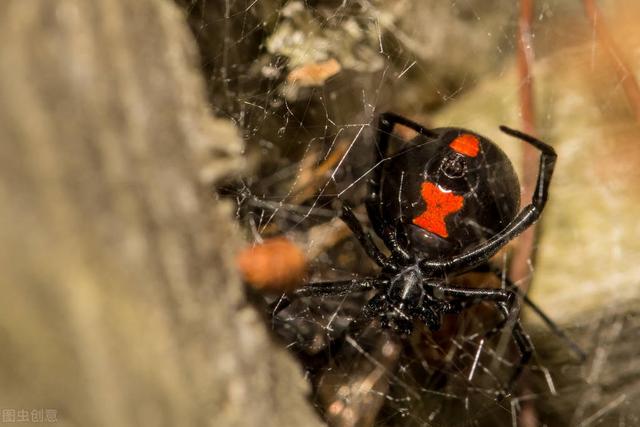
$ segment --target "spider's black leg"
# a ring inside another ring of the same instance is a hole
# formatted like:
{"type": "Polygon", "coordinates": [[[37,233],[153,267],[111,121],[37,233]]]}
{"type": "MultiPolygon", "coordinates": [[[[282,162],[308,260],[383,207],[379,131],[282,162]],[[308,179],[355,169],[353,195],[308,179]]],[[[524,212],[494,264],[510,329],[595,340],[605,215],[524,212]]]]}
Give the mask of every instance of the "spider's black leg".
{"type": "MultiPolygon", "coordinates": [[[[437,138],[437,134],[421,125],[396,114],[389,112],[381,113],[378,119],[378,127],[376,136],[374,165],[375,165],[371,178],[368,181],[369,199],[378,201],[380,194],[380,187],[382,179],[382,170],[381,166],[387,157],[389,149],[389,141],[394,129],[395,125],[398,124],[408,127],[427,137],[437,138]]],[[[382,235],[382,230],[376,229],[377,234],[382,235]]],[[[379,217],[379,212],[373,216],[379,217]]],[[[377,205],[371,207],[377,208],[377,205]]]]}
{"type": "Polygon", "coordinates": [[[375,294],[368,302],[363,309],[336,338],[329,341],[326,347],[320,352],[312,356],[298,355],[303,361],[304,368],[313,375],[317,374],[321,369],[325,369],[330,365],[330,361],[343,351],[346,345],[352,345],[353,341],[356,341],[369,325],[371,320],[375,318],[380,310],[386,309],[386,303],[380,294],[375,294]]]}
{"type": "Polygon", "coordinates": [[[438,310],[428,305],[421,307],[417,314],[418,316],[425,324],[431,331],[437,331],[441,328],[443,320],[443,314],[449,311],[445,309],[438,310]]]}
{"type": "Polygon", "coordinates": [[[372,278],[357,279],[338,281],[332,281],[311,283],[295,291],[289,296],[284,294],[270,305],[269,308],[273,316],[277,315],[281,311],[290,305],[293,299],[314,296],[344,296],[356,292],[363,292],[385,286],[389,283],[385,280],[372,278]]]}
{"type": "Polygon", "coordinates": [[[370,221],[375,230],[380,230],[375,232],[381,237],[385,245],[391,252],[393,257],[398,260],[413,262],[413,257],[406,248],[405,250],[406,245],[400,241],[397,231],[401,228],[397,225],[403,221],[402,217],[397,219],[393,225],[387,224],[382,218],[379,209],[379,202],[370,198],[365,201],[365,204],[370,221]]]}
{"type": "Polygon", "coordinates": [[[520,353],[520,359],[513,372],[507,386],[507,394],[511,394],[515,387],[515,386],[525,367],[529,362],[533,353],[533,346],[531,340],[524,330],[519,320],[515,321],[512,331],[512,335],[520,353]]]}
{"type": "MultiPolygon", "coordinates": [[[[516,297],[517,294],[510,290],[490,288],[463,288],[438,285],[434,285],[434,294],[439,297],[438,293],[445,297],[453,298],[455,302],[468,302],[491,301],[498,307],[501,318],[500,322],[484,335],[484,339],[489,338],[494,335],[505,327],[509,320],[516,319],[519,312],[519,308],[516,297]]],[[[459,312],[461,307],[456,304],[451,304],[452,312],[459,312]]]]}
{"type": "Polygon", "coordinates": [[[530,204],[525,207],[503,230],[484,243],[462,254],[446,260],[437,260],[433,261],[427,259],[420,261],[420,268],[427,274],[458,272],[470,269],[484,262],[493,255],[503,246],[537,221],[547,201],[549,185],[557,156],[552,147],[533,137],[517,131],[501,126],[502,131],[512,136],[517,137],[536,147],[541,152],[539,170],[536,187],[530,204]]]}
{"type": "Polygon", "coordinates": [[[396,122],[394,114],[386,112],[380,115],[378,119],[378,128],[376,134],[375,144],[374,169],[368,181],[368,196],[365,202],[366,209],[372,226],[378,236],[382,238],[386,246],[395,254],[401,255],[401,258],[408,259],[408,253],[404,252],[395,241],[394,243],[393,234],[390,229],[390,225],[384,221],[381,211],[381,196],[380,196],[383,171],[383,164],[388,156],[389,146],[389,141],[393,131],[396,122]]]}
{"type": "Polygon", "coordinates": [[[366,304],[358,317],[354,318],[349,327],[349,335],[356,336],[361,332],[369,321],[373,319],[381,313],[386,310],[388,305],[384,293],[378,293],[371,298],[366,304]]]}
{"type": "Polygon", "coordinates": [[[385,112],[380,115],[380,123],[384,122],[392,129],[395,124],[399,124],[406,127],[410,128],[423,135],[427,137],[437,137],[436,133],[420,124],[415,122],[400,115],[390,112],[385,112]]]}
{"type": "Polygon", "coordinates": [[[505,304],[509,312],[510,312],[515,303],[516,294],[513,292],[508,290],[492,288],[467,288],[447,286],[436,284],[430,284],[432,285],[426,284],[434,288],[434,296],[439,297],[440,295],[461,300],[472,301],[491,301],[496,303],[505,304]]]}
{"type": "Polygon", "coordinates": [[[398,124],[408,127],[427,137],[438,137],[435,133],[417,123],[390,112],[386,112],[379,115],[375,147],[374,168],[371,176],[368,182],[368,196],[365,203],[371,223],[377,235],[381,237],[386,245],[396,258],[406,260],[412,259],[407,251],[399,241],[394,230],[396,229],[395,224],[390,224],[384,221],[381,212],[380,188],[382,179],[383,171],[382,165],[388,156],[389,148],[389,141],[395,125],[398,124]]]}
{"type": "MultiPolygon", "coordinates": [[[[494,335],[505,327],[510,320],[513,320],[512,335],[520,353],[520,358],[506,388],[507,394],[511,394],[518,379],[521,375],[524,368],[528,363],[532,355],[533,347],[530,339],[523,329],[517,316],[519,312],[519,308],[517,304],[516,295],[513,291],[501,289],[487,288],[472,289],[435,285],[434,292],[440,293],[444,296],[460,300],[473,301],[490,301],[495,303],[498,307],[502,316],[502,320],[493,328],[484,335],[482,343],[486,339],[494,335]]],[[[469,377],[473,375],[473,370],[469,377]]]]}
{"type": "Polygon", "coordinates": [[[579,345],[573,341],[563,329],[559,326],[535,303],[529,298],[527,294],[520,289],[513,281],[503,274],[502,270],[496,268],[488,262],[475,267],[474,271],[483,272],[489,272],[493,274],[503,281],[503,286],[507,289],[514,291],[522,300],[522,301],[532,309],[552,332],[557,336],[571,349],[581,362],[585,361],[587,356],[585,352],[581,349],[579,345]]]}
{"type": "Polygon", "coordinates": [[[522,297],[524,302],[540,317],[550,330],[562,340],[571,349],[581,362],[585,362],[587,355],[583,349],[568,336],[566,332],[559,327],[546,313],[525,294],[518,290],[522,297]]]}
{"type": "MultiPolygon", "coordinates": [[[[504,289],[512,292],[521,298],[523,294],[516,285],[506,277],[502,277],[501,271],[494,268],[489,262],[486,262],[477,266],[473,270],[473,272],[488,273],[492,273],[502,280],[504,280],[504,289]]],[[[501,302],[497,302],[497,304],[501,318],[499,322],[490,330],[484,335],[484,339],[489,339],[502,330],[503,330],[510,319],[512,308],[505,303],[501,302]]],[[[515,295],[514,298],[514,303],[511,305],[515,304],[515,295]]],[[[488,288],[491,289],[499,289],[497,288],[488,288]]]]}
{"type": "Polygon", "coordinates": [[[572,340],[563,329],[559,326],[535,303],[531,300],[525,292],[524,292],[507,277],[503,277],[500,271],[493,270],[494,274],[503,280],[507,289],[510,289],[517,293],[520,298],[532,309],[552,332],[557,336],[571,349],[581,362],[585,361],[588,355],[581,349],[579,345],[572,340]]]}
{"type": "Polygon", "coordinates": [[[380,267],[395,271],[397,270],[396,266],[388,260],[388,259],[379,249],[374,243],[370,234],[365,232],[360,222],[355,215],[349,205],[345,203],[342,207],[341,219],[345,222],[366,252],[368,256],[374,260],[380,267]]]}

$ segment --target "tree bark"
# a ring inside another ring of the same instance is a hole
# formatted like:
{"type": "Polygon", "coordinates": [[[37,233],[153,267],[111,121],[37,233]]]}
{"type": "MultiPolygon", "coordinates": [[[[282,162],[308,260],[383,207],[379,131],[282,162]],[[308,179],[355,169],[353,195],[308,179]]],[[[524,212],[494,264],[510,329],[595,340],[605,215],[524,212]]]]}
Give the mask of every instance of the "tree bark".
{"type": "Polygon", "coordinates": [[[308,426],[320,424],[305,397],[309,390],[291,359],[271,341],[257,313],[247,303],[232,260],[239,241],[233,227],[231,206],[212,197],[211,183],[241,167],[241,140],[230,124],[212,118],[208,110],[196,50],[181,13],[170,2],[147,0],[121,0],[33,2],[14,1],[0,3],[0,240],[0,268],[3,273],[0,282],[0,407],[12,411],[31,410],[51,409],[60,425],[123,426],[143,425],[308,426]]]}

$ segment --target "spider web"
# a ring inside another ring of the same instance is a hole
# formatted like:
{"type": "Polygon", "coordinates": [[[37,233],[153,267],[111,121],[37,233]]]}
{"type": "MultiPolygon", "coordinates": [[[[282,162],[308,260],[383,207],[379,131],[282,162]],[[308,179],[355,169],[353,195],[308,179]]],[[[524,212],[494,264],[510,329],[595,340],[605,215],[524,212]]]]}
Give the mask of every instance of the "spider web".
{"type": "MultiPolygon", "coordinates": [[[[640,159],[639,151],[629,142],[639,133],[628,109],[623,90],[627,78],[606,64],[603,50],[585,16],[581,1],[537,1],[534,30],[539,133],[558,149],[561,161],[554,181],[537,260],[531,262],[533,296],[590,354],[581,366],[561,339],[545,330],[530,312],[524,312],[526,330],[533,336],[536,353],[514,396],[497,401],[517,357],[507,332],[480,347],[481,334],[496,324],[493,310],[482,305],[447,323],[436,335],[420,329],[406,340],[372,324],[359,334],[351,333],[349,325],[370,295],[300,299],[270,321],[275,334],[299,357],[314,388],[313,402],[332,426],[490,425],[564,425],[637,425],[638,413],[630,403],[637,399],[638,366],[631,363],[623,375],[619,366],[630,363],[621,339],[637,333],[637,319],[629,308],[637,294],[637,264],[621,269],[622,264],[640,253],[639,245],[624,238],[627,231],[640,232],[629,210],[639,181],[631,160],[640,159]],[[592,231],[611,228],[602,218],[623,211],[602,241],[594,241],[592,231]],[[617,151],[595,144],[593,135],[612,135],[609,140],[625,147],[617,151]],[[585,284],[577,298],[576,281],[585,284]],[[611,256],[602,254],[602,247],[611,249],[611,256]],[[631,159],[618,164],[619,154],[631,159]],[[607,304],[600,302],[606,289],[607,304]],[[567,216],[576,210],[584,216],[567,216]],[[571,231],[569,239],[560,231],[571,231]]],[[[182,0],[200,48],[214,112],[235,122],[246,140],[247,173],[224,190],[237,201],[237,217],[253,242],[284,234],[305,249],[312,282],[375,276],[376,268],[337,217],[337,200],[361,206],[373,164],[374,117],[384,111],[398,112],[430,127],[455,125],[472,129],[496,141],[522,171],[520,146],[497,133],[499,123],[519,127],[519,83],[514,66],[518,5],[510,1],[290,1],[286,2],[182,0]]],[[[622,52],[638,56],[639,32],[625,32],[625,11],[640,12],[630,1],[608,1],[600,5],[606,17],[616,24],[622,52]]],[[[496,278],[466,276],[461,279],[466,286],[476,286],[496,278]]],[[[508,264],[508,250],[493,261],[503,268],[508,264]]],[[[356,212],[366,225],[364,209],[356,212]]],[[[411,139],[399,128],[397,137],[411,139]]]]}

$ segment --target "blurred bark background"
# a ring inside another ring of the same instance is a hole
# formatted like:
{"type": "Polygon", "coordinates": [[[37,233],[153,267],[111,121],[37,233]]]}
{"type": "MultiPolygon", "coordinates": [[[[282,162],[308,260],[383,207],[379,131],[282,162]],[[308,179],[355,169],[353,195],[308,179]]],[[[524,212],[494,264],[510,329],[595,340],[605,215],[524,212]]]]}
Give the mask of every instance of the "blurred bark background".
{"type": "Polygon", "coordinates": [[[0,406],[4,422],[41,422],[31,410],[49,409],[60,425],[95,426],[176,425],[249,426],[320,425],[306,398],[309,390],[289,355],[271,341],[260,318],[247,304],[232,261],[239,241],[233,226],[231,205],[213,199],[212,182],[241,168],[241,140],[236,130],[226,122],[212,118],[208,108],[195,45],[181,11],[168,1],[127,0],[28,2],[17,0],[0,3],[0,272],[0,406]]]}

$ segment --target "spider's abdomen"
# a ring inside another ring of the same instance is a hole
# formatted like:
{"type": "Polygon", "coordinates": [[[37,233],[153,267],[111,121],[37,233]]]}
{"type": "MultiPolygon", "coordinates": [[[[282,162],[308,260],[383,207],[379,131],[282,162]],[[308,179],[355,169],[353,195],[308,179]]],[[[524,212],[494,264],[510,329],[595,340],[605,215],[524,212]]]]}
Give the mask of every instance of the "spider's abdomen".
{"type": "Polygon", "coordinates": [[[511,163],[503,151],[489,140],[473,132],[457,128],[441,128],[434,131],[439,137],[431,139],[420,135],[410,142],[408,147],[393,155],[384,163],[381,185],[382,214],[386,224],[395,224],[401,219],[400,232],[404,234],[413,250],[425,256],[438,258],[451,255],[478,244],[502,230],[517,214],[520,199],[519,182],[511,163]]]}

